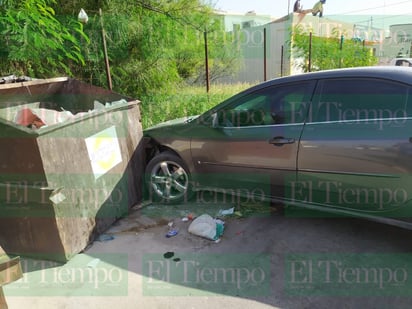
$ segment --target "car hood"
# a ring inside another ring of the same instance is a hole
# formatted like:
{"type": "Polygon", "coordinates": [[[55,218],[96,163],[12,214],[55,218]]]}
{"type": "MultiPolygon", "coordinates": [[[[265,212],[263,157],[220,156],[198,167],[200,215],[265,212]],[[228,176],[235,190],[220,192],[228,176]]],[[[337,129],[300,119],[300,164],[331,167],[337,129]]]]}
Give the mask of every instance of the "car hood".
{"type": "Polygon", "coordinates": [[[146,129],[145,130],[145,131],[149,131],[162,128],[168,128],[177,126],[188,123],[192,121],[198,117],[200,115],[196,115],[194,116],[189,116],[175,119],[160,123],[146,129]]]}

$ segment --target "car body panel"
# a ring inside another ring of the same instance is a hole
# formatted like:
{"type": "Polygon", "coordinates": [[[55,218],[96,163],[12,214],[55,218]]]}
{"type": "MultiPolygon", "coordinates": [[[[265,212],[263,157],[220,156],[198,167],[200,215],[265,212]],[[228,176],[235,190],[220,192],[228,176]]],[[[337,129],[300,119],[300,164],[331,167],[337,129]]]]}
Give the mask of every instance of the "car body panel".
{"type": "Polygon", "coordinates": [[[372,143],[366,140],[358,140],[358,147],[354,141],[339,144],[327,141],[308,142],[310,136],[306,135],[302,141],[302,149],[299,158],[298,187],[305,186],[306,192],[298,194],[291,192],[292,198],[324,205],[330,207],[342,207],[356,211],[374,213],[382,216],[386,212],[391,212],[409,204],[412,195],[411,186],[411,174],[399,159],[396,150],[398,146],[396,142],[387,143],[383,148],[381,143],[372,143]]]}
{"type": "Polygon", "coordinates": [[[304,124],[300,124],[291,126],[272,126],[236,128],[209,128],[221,135],[217,138],[207,140],[193,139],[191,144],[192,156],[196,158],[195,167],[196,173],[200,175],[207,175],[212,174],[214,179],[219,179],[220,186],[226,187],[226,184],[244,189],[255,190],[259,185],[266,194],[277,196],[283,196],[283,188],[285,184],[285,180],[296,176],[296,159],[299,139],[304,124]],[[274,145],[269,142],[279,136],[292,140],[287,144],[274,145]]]}

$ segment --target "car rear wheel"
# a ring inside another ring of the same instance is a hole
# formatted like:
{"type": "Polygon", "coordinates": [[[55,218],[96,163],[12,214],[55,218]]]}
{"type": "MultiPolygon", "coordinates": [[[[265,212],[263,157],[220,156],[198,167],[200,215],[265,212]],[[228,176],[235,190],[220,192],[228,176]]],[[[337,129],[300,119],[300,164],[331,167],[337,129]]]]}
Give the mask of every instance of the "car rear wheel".
{"type": "Polygon", "coordinates": [[[190,174],[184,162],[181,158],[170,152],[162,152],[151,159],[146,168],[146,183],[152,200],[167,203],[180,203],[189,199],[191,195],[190,182],[190,174]]]}

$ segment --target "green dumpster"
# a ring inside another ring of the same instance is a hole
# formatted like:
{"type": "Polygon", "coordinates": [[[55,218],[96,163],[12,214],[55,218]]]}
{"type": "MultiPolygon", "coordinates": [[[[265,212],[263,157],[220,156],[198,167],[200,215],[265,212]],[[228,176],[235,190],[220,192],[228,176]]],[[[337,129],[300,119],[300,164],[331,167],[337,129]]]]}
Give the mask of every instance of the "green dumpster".
{"type": "Polygon", "coordinates": [[[43,80],[35,80],[18,83],[0,85],[0,242],[5,250],[10,253],[59,261],[66,261],[81,251],[98,235],[107,229],[115,220],[128,214],[129,209],[141,201],[142,194],[141,190],[142,160],[141,142],[142,132],[139,105],[139,101],[115,93],[111,91],[72,79],[66,77],[43,80]]]}

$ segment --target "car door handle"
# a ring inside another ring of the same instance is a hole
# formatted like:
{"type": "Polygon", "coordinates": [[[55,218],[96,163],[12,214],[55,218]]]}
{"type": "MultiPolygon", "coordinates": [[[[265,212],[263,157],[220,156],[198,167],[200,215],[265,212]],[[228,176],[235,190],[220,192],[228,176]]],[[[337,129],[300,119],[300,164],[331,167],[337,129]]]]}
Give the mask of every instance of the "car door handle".
{"type": "Polygon", "coordinates": [[[269,143],[274,145],[277,146],[281,146],[285,144],[292,144],[296,141],[295,140],[294,138],[286,138],[278,136],[279,137],[274,137],[273,139],[269,140],[269,143]]]}

